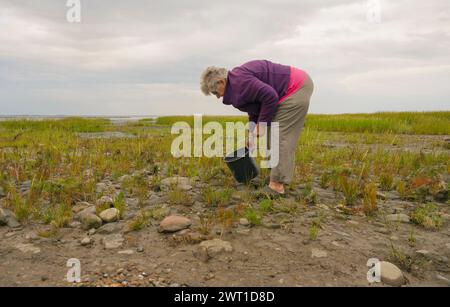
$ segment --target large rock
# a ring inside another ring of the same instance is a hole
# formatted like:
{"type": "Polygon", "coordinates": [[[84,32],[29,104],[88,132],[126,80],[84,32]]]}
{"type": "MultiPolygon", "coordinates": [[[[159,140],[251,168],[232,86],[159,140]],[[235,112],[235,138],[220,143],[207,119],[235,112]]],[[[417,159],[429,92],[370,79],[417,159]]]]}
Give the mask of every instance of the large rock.
{"type": "Polygon", "coordinates": [[[396,266],[390,262],[382,261],[380,264],[381,281],[386,284],[393,286],[399,287],[405,283],[405,279],[403,274],[401,270],[396,266]]]}
{"type": "Polygon", "coordinates": [[[15,215],[11,210],[7,209],[0,208],[0,226],[7,226],[11,228],[17,228],[21,226],[17,219],[15,215]]]}
{"type": "Polygon", "coordinates": [[[102,222],[109,223],[114,222],[118,220],[119,220],[120,215],[120,211],[118,209],[114,208],[110,208],[103,211],[99,214],[100,218],[104,221],[102,222]]]}
{"type": "Polygon", "coordinates": [[[124,240],[123,236],[120,234],[109,234],[111,235],[106,235],[102,240],[103,244],[105,249],[116,249],[122,247],[124,240]]]}
{"type": "Polygon", "coordinates": [[[80,210],[75,216],[75,219],[80,220],[81,218],[81,216],[85,215],[92,214],[96,215],[96,207],[93,205],[90,206],[80,210]]]}
{"type": "Polygon", "coordinates": [[[198,252],[197,250],[196,255],[196,256],[201,259],[206,261],[210,258],[212,258],[224,253],[229,253],[233,251],[232,244],[231,246],[230,242],[224,241],[220,239],[213,239],[211,240],[204,241],[199,244],[198,252]]]}
{"type": "Polygon", "coordinates": [[[160,226],[158,230],[161,232],[175,232],[184,229],[188,228],[191,224],[192,223],[190,219],[186,218],[187,217],[172,215],[174,216],[169,216],[162,220],[160,224],[160,226]]]}
{"type": "Polygon", "coordinates": [[[102,226],[102,221],[97,215],[90,213],[86,213],[81,215],[80,216],[80,220],[82,228],[83,229],[85,230],[89,230],[93,228],[98,228],[102,226]]]}
{"type": "Polygon", "coordinates": [[[174,176],[176,177],[171,177],[161,180],[161,185],[165,187],[175,186],[182,190],[187,191],[192,189],[192,184],[191,186],[189,178],[185,177],[174,176]]]}
{"type": "Polygon", "coordinates": [[[397,222],[399,221],[403,223],[409,223],[410,221],[410,219],[408,215],[404,214],[391,214],[386,216],[387,221],[392,222],[397,222]]]}
{"type": "Polygon", "coordinates": [[[99,228],[96,232],[96,233],[101,234],[110,234],[120,232],[122,229],[122,225],[121,225],[118,223],[108,223],[99,228]]]}

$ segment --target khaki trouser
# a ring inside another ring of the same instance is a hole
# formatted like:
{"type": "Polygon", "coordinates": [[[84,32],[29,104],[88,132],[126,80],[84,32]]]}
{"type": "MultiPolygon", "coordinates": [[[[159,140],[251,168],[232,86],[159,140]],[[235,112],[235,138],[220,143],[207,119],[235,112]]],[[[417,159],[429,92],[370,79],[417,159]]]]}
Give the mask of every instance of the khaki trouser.
{"type": "MultiPolygon", "coordinates": [[[[303,86],[293,94],[278,105],[277,110],[272,121],[279,123],[279,161],[277,166],[271,169],[270,178],[271,181],[287,184],[291,182],[294,173],[295,161],[295,154],[301,132],[304,126],[305,118],[309,108],[310,101],[314,88],[313,80],[308,76],[303,86]]],[[[270,140],[268,140],[269,145],[270,147],[270,140]]],[[[270,129],[268,135],[270,137],[270,129]]]]}

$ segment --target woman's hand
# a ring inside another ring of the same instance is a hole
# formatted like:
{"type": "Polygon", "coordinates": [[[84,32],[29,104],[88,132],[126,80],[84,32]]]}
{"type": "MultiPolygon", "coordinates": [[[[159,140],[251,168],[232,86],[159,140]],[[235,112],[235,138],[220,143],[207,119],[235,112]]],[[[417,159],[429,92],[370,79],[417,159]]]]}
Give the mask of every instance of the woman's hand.
{"type": "Polygon", "coordinates": [[[264,126],[259,123],[255,126],[253,133],[256,137],[259,137],[264,135],[265,133],[265,126],[264,126]]]}

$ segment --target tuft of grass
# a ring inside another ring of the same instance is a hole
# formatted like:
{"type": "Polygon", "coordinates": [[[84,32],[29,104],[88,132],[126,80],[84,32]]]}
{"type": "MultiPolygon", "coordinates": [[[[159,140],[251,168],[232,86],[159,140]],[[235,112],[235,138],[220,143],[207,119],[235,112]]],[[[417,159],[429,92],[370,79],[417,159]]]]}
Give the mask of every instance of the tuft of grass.
{"type": "Polygon", "coordinates": [[[260,212],[264,213],[269,212],[273,210],[273,203],[271,199],[263,199],[259,204],[259,208],[260,212]]]}
{"type": "Polygon", "coordinates": [[[415,247],[416,245],[416,239],[414,231],[414,229],[415,228],[411,227],[408,238],[408,243],[410,247],[415,247]]]}
{"type": "Polygon", "coordinates": [[[187,192],[175,187],[176,188],[171,188],[171,189],[168,193],[168,199],[171,204],[179,205],[181,204],[193,202],[191,197],[187,192]]]}
{"type": "Polygon", "coordinates": [[[64,205],[60,204],[56,204],[58,205],[54,205],[47,209],[47,210],[43,215],[43,220],[46,224],[50,224],[51,225],[55,228],[59,228],[67,226],[70,222],[72,218],[72,213],[69,206],[64,205]]]}
{"type": "Polygon", "coordinates": [[[309,228],[309,238],[312,240],[316,240],[318,236],[320,225],[317,220],[313,220],[310,227],[309,228]]]}
{"type": "Polygon", "coordinates": [[[339,186],[344,196],[344,200],[346,205],[349,206],[353,206],[356,202],[357,201],[360,190],[360,184],[358,180],[351,177],[346,176],[342,175],[340,178],[339,182],[339,186]]]}
{"type": "Polygon", "coordinates": [[[437,206],[433,203],[429,203],[424,206],[417,208],[411,215],[411,220],[415,223],[427,229],[433,230],[437,230],[441,228],[444,222],[444,221],[438,210],[437,206]]]}
{"type": "Polygon", "coordinates": [[[250,207],[245,211],[244,216],[252,225],[261,225],[261,215],[254,209],[250,207]]]}
{"type": "Polygon", "coordinates": [[[120,219],[121,218],[122,218],[126,208],[125,198],[123,192],[120,192],[116,198],[115,199],[113,204],[114,208],[116,208],[119,212],[120,219]]]}
{"type": "Polygon", "coordinates": [[[221,206],[219,205],[226,206],[230,202],[232,195],[232,190],[228,188],[216,190],[211,187],[208,187],[203,191],[202,196],[204,202],[210,206],[221,206]]]}
{"type": "Polygon", "coordinates": [[[203,234],[204,235],[209,235],[211,232],[212,228],[214,224],[215,218],[213,214],[211,213],[205,215],[204,214],[200,215],[200,225],[198,228],[199,233],[203,234]]]}
{"type": "Polygon", "coordinates": [[[363,209],[364,213],[368,216],[372,216],[377,210],[377,190],[376,185],[372,183],[369,183],[364,186],[363,209]]]}
{"type": "Polygon", "coordinates": [[[394,185],[394,179],[392,173],[393,172],[385,171],[380,176],[380,186],[381,190],[386,191],[390,191],[393,189],[394,185]]]}
{"type": "Polygon", "coordinates": [[[413,264],[414,264],[415,260],[412,256],[408,255],[402,248],[398,247],[396,247],[391,241],[390,244],[390,255],[389,257],[391,262],[396,263],[401,268],[406,271],[410,272],[413,264]]]}
{"type": "Polygon", "coordinates": [[[311,183],[307,183],[305,187],[302,192],[303,199],[309,204],[315,204],[317,201],[317,193],[314,191],[311,183]]]}
{"type": "Polygon", "coordinates": [[[138,215],[136,215],[134,219],[128,224],[128,228],[133,231],[138,231],[143,229],[149,225],[149,217],[145,212],[141,211],[138,215]]]}

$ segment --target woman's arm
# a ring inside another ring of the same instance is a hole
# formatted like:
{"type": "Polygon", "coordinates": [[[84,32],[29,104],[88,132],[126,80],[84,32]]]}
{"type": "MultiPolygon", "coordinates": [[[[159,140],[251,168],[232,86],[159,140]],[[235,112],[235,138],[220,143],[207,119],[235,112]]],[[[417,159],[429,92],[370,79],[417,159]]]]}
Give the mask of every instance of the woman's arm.
{"type": "MultiPolygon", "coordinates": [[[[257,123],[264,122],[270,125],[276,110],[279,98],[277,92],[269,85],[261,81],[255,77],[250,78],[242,88],[245,88],[243,95],[245,101],[259,102],[261,105],[260,112],[256,121],[257,123]]],[[[252,117],[253,120],[257,117],[252,117]]]]}

